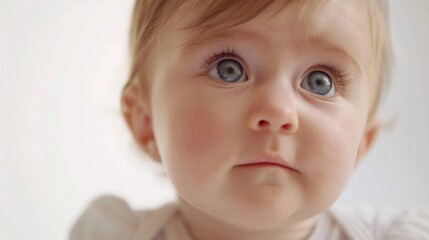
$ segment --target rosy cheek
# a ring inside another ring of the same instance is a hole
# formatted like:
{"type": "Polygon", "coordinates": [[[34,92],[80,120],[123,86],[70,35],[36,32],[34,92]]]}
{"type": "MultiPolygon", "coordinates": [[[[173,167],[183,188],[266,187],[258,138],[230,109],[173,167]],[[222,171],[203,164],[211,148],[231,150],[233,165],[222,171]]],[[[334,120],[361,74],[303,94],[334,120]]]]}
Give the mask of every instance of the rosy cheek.
{"type": "Polygon", "coordinates": [[[205,103],[194,104],[184,100],[186,106],[173,106],[168,112],[167,123],[162,126],[168,128],[164,137],[165,143],[162,154],[165,159],[163,160],[167,170],[172,178],[180,178],[180,181],[191,181],[195,183],[195,181],[207,181],[216,168],[220,168],[222,165],[219,154],[222,150],[222,143],[227,137],[225,131],[226,127],[221,114],[217,114],[216,109],[212,108],[207,108],[205,103]]]}
{"type": "Polygon", "coordinates": [[[354,127],[349,125],[352,119],[341,121],[337,121],[329,116],[325,117],[319,116],[317,124],[311,121],[301,123],[301,129],[304,133],[301,135],[300,144],[298,151],[299,160],[302,161],[304,175],[303,188],[307,189],[306,194],[316,196],[325,196],[319,200],[323,199],[327,202],[330,202],[339,195],[353,172],[359,141],[359,132],[350,130],[354,127]]]}
{"type": "Polygon", "coordinates": [[[182,156],[185,158],[191,158],[198,159],[202,162],[207,155],[209,148],[211,148],[217,143],[220,136],[218,136],[214,117],[207,108],[205,109],[201,107],[190,107],[179,112],[174,116],[175,120],[171,124],[175,126],[172,132],[172,141],[179,146],[176,148],[178,156],[182,156]]]}

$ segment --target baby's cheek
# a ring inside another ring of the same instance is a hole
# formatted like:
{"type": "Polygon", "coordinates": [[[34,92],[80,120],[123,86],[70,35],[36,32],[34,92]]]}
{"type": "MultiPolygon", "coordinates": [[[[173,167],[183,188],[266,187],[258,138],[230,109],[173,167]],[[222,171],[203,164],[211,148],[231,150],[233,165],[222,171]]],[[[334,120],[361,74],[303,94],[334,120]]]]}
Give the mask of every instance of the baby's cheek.
{"type": "Polygon", "coordinates": [[[343,190],[353,172],[355,163],[358,144],[357,137],[346,128],[337,123],[332,128],[332,124],[326,124],[318,129],[309,127],[308,131],[312,133],[311,137],[302,141],[305,147],[299,148],[299,158],[303,166],[304,179],[303,186],[307,195],[306,199],[317,199],[317,205],[326,207],[336,200],[343,190]]]}
{"type": "Polygon", "coordinates": [[[212,170],[220,167],[221,162],[216,153],[220,151],[223,141],[227,138],[224,124],[222,120],[222,114],[215,114],[212,108],[208,108],[203,105],[196,104],[185,107],[179,107],[172,109],[167,126],[168,129],[166,138],[167,146],[165,149],[165,163],[171,170],[172,174],[178,174],[188,178],[193,181],[203,181],[210,175],[212,170]]]}
{"type": "Polygon", "coordinates": [[[188,158],[199,159],[200,162],[204,161],[204,157],[210,148],[215,145],[219,137],[216,133],[216,126],[214,122],[213,116],[207,108],[197,107],[192,107],[178,113],[173,124],[176,124],[172,131],[172,141],[181,148],[176,148],[178,155],[188,158]]]}

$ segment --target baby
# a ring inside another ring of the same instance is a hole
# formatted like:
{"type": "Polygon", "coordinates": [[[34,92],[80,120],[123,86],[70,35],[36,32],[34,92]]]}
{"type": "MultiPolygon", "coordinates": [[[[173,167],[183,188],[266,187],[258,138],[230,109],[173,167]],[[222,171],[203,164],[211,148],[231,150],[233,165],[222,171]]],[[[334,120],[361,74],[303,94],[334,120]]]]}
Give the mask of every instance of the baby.
{"type": "Polygon", "coordinates": [[[379,100],[387,81],[391,51],[387,19],[387,0],[327,0],[323,1],[301,0],[235,0],[185,1],[137,0],[133,14],[131,34],[132,65],[130,78],[123,91],[122,104],[123,114],[133,135],[142,149],[163,166],[178,194],[178,201],[154,210],[132,211],[124,201],[115,197],[101,197],[91,204],[72,229],[71,239],[149,239],[212,240],[263,239],[429,239],[429,214],[421,210],[390,214],[375,210],[331,207],[343,190],[347,182],[374,142],[380,127],[376,114],[379,100]]]}

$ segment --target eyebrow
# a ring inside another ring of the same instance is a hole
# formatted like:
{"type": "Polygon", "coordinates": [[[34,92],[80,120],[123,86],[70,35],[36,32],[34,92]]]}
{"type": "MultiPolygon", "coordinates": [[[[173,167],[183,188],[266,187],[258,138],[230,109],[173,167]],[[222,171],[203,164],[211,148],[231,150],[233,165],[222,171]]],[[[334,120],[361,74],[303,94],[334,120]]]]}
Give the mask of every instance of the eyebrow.
{"type": "Polygon", "coordinates": [[[351,51],[344,46],[339,43],[336,42],[320,36],[316,36],[306,40],[304,44],[307,46],[317,46],[319,49],[321,46],[324,51],[331,51],[338,54],[345,56],[354,66],[358,71],[360,75],[362,72],[360,66],[351,51]]]}
{"type": "MultiPolygon", "coordinates": [[[[183,54],[185,55],[192,54],[196,50],[200,49],[212,44],[221,44],[225,42],[246,42],[259,45],[263,48],[270,45],[269,38],[264,37],[264,34],[257,32],[246,30],[223,30],[215,30],[208,32],[200,32],[199,34],[195,34],[186,41],[180,45],[183,54]]],[[[343,45],[328,38],[321,35],[317,35],[304,37],[305,41],[298,43],[305,48],[320,48],[327,51],[342,55],[348,59],[353,64],[360,74],[362,74],[360,66],[349,49],[343,45]]]]}
{"type": "Polygon", "coordinates": [[[264,38],[258,33],[251,31],[236,30],[232,31],[227,30],[222,32],[221,30],[214,30],[209,32],[203,33],[205,32],[200,32],[200,34],[196,34],[180,45],[178,46],[182,47],[182,51],[186,54],[188,53],[192,54],[193,51],[202,48],[206,47],[208,45],[219,43],[224,43],[225,41],[230,42],[246,42],[254,44],[258,44],[264,46],[268,45],[269,43],[268,39],[264,38]]]}

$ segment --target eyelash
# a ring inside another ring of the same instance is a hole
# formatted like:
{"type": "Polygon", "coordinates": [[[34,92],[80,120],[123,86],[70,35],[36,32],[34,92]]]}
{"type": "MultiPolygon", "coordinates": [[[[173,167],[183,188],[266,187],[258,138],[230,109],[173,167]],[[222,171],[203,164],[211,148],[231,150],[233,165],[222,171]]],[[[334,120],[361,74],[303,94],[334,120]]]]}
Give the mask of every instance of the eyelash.
{"type": "Polygon", "coordinates": [[[350,74],[346,72],[347,71],[333,64],[328,61],[325,61],[325,63],[315,65],[315,66],[311,67],[312,71],[315,71],[320,70],[325,72],[332,77],[334,82],[339,89],[340,90],[345,91],[346,86],[352,82],[352,79],[350,79],[350,74]]]}
{"type": "MultiPolygon", "coordinates": [[[[337,87],[344,91],[347,85],[353,81],[349,77],[350,74],[343,69],[339,67],[327,60],[322,60],[323,63],[315,65],[311,67],[312,71],[321,70],[325,72],[329,75],[334,78],[333,80],[337,87]]],[[[211,66],[216,62],[223,59],[231,58],[237,60],[241,63],[241,58],[237,51],[233,48],[227,48],[219,52],[214,52],[209,58],[204,61],[202,68],[204,71],[208,71],[211,66]]],[[[245,69],[244,65],[242,69],[245,69]]],[[[247,72],[247,70],[244,71],[247,72]]]]}
{"type": "Polygon", "coordinates": [[[214,52],[208,59],[204,61],[202,68],[205,71],[207,71],[213,64],[219,60],[223,59],[232,58],[239,61],[241,63],[240,59],[242,59],[235,49],[231,48],[227,48],[220,52],[214,52]]]}

